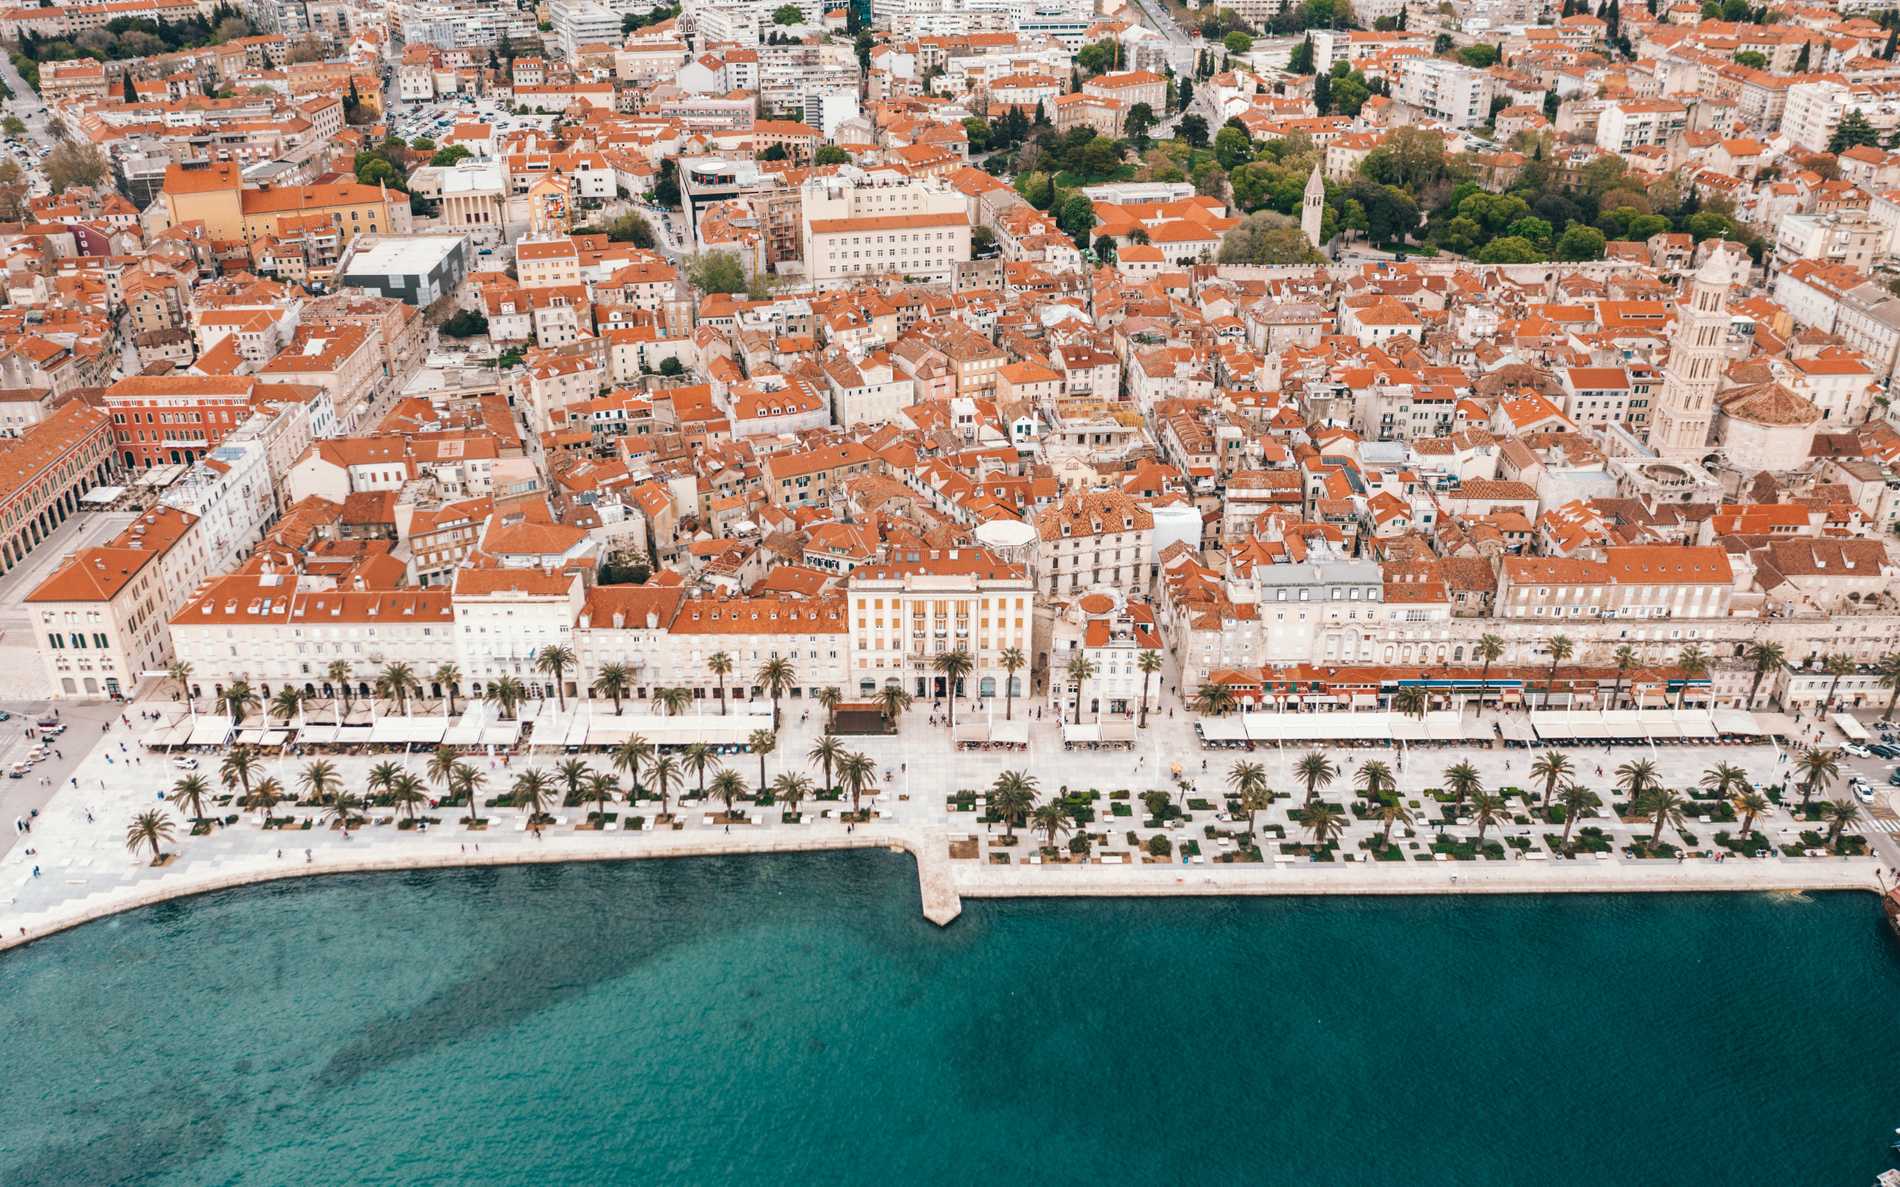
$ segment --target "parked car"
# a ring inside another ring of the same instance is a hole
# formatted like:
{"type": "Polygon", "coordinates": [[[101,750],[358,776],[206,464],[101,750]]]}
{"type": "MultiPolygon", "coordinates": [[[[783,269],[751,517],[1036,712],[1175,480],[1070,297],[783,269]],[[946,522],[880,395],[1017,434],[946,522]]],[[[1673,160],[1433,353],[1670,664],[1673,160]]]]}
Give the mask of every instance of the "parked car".
{"type": "Polygon", "coordinates": [[[173,760],[173,765],[178,769],[188,771],[194,771],[198,769],[199,764],[197,759],[190,757],[178,757],[173,760]]]}
{"type": "Polygon", "coordinates": [[[1849,742],[1843,746],[1843,750],[1847,753],[1855,757],[1864,758],[1872,757],[1872,753],[1868,748],[1857,743],[1849,742]]]}

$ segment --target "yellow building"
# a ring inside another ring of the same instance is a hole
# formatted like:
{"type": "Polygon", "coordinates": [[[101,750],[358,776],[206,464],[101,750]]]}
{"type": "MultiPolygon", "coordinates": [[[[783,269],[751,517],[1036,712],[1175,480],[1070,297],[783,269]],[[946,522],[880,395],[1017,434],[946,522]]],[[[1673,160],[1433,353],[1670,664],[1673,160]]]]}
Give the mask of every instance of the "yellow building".
{"type": "Polygon", "coordinates": [[[331,181],[312,185],[244,188],[238,166],[227,161],[198,165],[170,165],[160,197],[167,227],[202,220],[210,237],[222,240],[248,240],[280,234],[281,222],[323,217],[342,229],[346,240],[360,233],[407,233],[411,226],[407,194],[348,181],[331,181]]]}

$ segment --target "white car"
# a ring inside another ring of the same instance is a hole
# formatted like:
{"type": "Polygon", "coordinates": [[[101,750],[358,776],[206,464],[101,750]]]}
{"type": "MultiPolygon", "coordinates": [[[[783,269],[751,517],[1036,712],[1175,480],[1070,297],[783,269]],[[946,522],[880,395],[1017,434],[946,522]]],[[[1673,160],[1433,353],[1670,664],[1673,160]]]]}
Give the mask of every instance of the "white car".
{"type": "Polygon", "coordinates": [[[1872,805],[1874,801],[1874,789],[1868,784],[1863,782],[1851,785],[1854,794],[1863,804],[1872,805]]]}
{"type": "Polygon", "coordinates": [[[1855,757],[1862,758],[1867,758],[1872,757],[1871,751],[1864,746],[1857,743],[1850,742],[1841,747],[1845,752],[1855,757]]]}
{"type": "Polygon", "coordinates": [[[173,765],[178,769],[188,771],[194,771],[198,769],[199,765],[198,760],[190,757],[178,757],[173,760],[173,765]]]}

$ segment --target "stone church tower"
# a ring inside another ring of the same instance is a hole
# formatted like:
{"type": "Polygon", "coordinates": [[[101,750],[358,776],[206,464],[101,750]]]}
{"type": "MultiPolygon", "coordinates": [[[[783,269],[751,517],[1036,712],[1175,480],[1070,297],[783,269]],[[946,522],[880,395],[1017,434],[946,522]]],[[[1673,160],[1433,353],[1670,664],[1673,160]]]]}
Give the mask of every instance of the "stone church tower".
{"type": "Polygon", "coordinates": [[[1324,248],[1321,240],[1325,195],[1320,166],[1316,163],[1305,189],[1302,204],[1301,227],[1305,235],[1316,250],[1324,248]]]}
{"type": "Polygon", "coordinates": [[[1718,248],[1692,276],[1688,294],[1678,307],[1678,321],[1649,431],[1648,444],[1663,460],[1696,460],[1706,453],[1723,362],[1729,318],[1723,307],[1734,278],[1730,251],[1718,248]]]}

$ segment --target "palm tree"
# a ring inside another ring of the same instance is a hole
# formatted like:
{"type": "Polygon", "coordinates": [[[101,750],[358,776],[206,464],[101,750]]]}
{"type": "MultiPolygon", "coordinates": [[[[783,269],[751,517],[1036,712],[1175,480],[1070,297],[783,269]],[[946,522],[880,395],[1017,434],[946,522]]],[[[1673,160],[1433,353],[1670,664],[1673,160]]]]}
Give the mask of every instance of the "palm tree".
{"type": "Polygon", "coordinates": [[[1485,834],[1489,827],[1503,823],[1509,818],[1503,798],[1495,793],[1489,792],[1479,792],[1472,797],[1472,805],[1474,812],[1473,820],[1477,827],[1477,843],[1482,846],[1485,834]]]}
{"type": "Polygon", "coordinates": [[[367,786],[370,791],[386,795],[390,793],[396,780],[403,772],[403,767],[396,762],[386,761],[373,765],[367,777],[367,786]]]}
{"type": "Polygon", "coordinates": [[[1382,761],[1374,760],[1362,765],[1355,778],[1366,800],[1375,803],[1380,802],[1387,793],[1396,791],[1396,780],[1389,766],[1382,761]]]}
{"type": "Polygon", "coordinates": [[[447,716],[454,716],[456,712],[454,700],[461,676],[459,666],[452,662],[447,662],[438,666],[432,674],[432,682],[442,688],[446,702],[447,716]]]}
{"type": "Polygon", "coordinates": [[[988,797],[990,810],[1002,819],[1006,828],[1006,837],[1013,837],[1013,827],[1033,809],[1038,799],[1037,782],[1034,776],[1020,771],[1006,771],[999,775],[990,788],[988,797]]]}
{"type": "Polygon", "coordinates": [[[1402,823],[1409,826],[1413,823],[1413,815],[1402,797],[1395,796],[1390,799],[1379,801],[1377,816],[1383,825],[1380,848],[1390,847],[1390,834],[1394,825],[1402,823]]]}
{"type": "Polygon", "coordinates": [[[604,828],[606,823],[606,806],[618,792],[617,778],[610,772],[589,772],[585,784],[588,795],[596,802],[596,816],[599,825],[604,828]]]}
{"type": "Polygon", "coordinates": [[[404,813],[412,824],[416,819],[419,805],[426,803],[428,798],[423,782],[412,773],[405,770],[392,783],[389,793],[396,807],[404,813]]]}
{"type": "Polygon", "coordinates": [[[283,785],[277,778],[267,776],[259,781],[249,794],[245,806],[259,808],[264,821],[268,821],[271,809],[285,798],[283,785]]]}
{"type": "Polygon", "coordinates": [[[1020,648],[1010,647],[1003,650],[999,657],[1000,663],[1007,673],[1006,684],[1006,721],[1011,720],[1013,715],[1014,678],[1016,673],[1026,665],[1026,657],[1020,648]]]}
{"type": "Polygon", "coordinates": [[[1505,653],[1506,645],[1502,637],[1488,633],[1481,636],[1474,650],[1474,654],[1482,660],[1481,681],[1477,717],[1481,718],[1484,705],[1484,698],[1488,688],[1488,675],[1491,665],[1505,653]]]}
{"type": "Polygon", "coordinates": [[[190,680],[193,670],[192,665],[187,662],[174,660],[167,668],[167,678],[174,682],[178,687],[180,698],[185,700],[189,707],[191,702],[190,691],[190,680]]]}
{"type": "Polygon", "coordinates": [[[1659,786],[1659,781],[1654,763],[1646,759],[1623,763],[1615,769],[1615,784],[1624,790],[1633,804],[1649,790],[1659,786]]]}
{"type": "Polygon", "coordinates": [[[1045,847],[1052,849],[1056,847],[1057,833],[1070,831],[1072,816],[1071,809],[1059,801],[1051,801],[1035,808],[1029,818],[1029,827],[1045,832],[1045,847]]]}
{"type": "Polygon", "coordinates": [[[1830,801],[1822,805],[1822,817],[1831,821],[1827,841],[1829,849],[1838,851],[1842,831],[1857,821],[1861,814],[1860,805],[1851,801],[1830,801]]]}
{"type": "Polygon", "coordinates": [[[747,789],[742,776],[730,768],[722,768],[711,782],[711,792],[724,800],[727,816],[731,814],[733,804],[736,798],[743,796],[747,789]]]}
{"type": "Polygon", "coordinates": [[[1880,686],[1890,689],[1890,699],[1883,716],[1890,718],[1900,700],[1900,653],[1887,653],[1877,664],[1875,669],[1879,676],[1880,686]]]}
{"type": "Polygon", "coordinates": [[[468,823],[473,827],[479,820],[476,811],[477,801],[481,787],[486,781],[486,776],[476,767],[466,762],[457,762],[448,779],[448,785],[452,793],[458,796],[466,794],[468,801],[468,823]]]}
{"type": "Polygon", "coordinates": [[[888,684],[879,690],[875,698],[885,719],[895,729],[900,715],[910,707],[914,699],[912,695],[896,684],[888,684]]]}
{"type": "Polygon", "coordinates": [[[932,662],[932,667],[944,679],[948,708],[948,727],[954,731],[954,712],[961,682],[975,666],[968,652],[958,649],[936,655],[932,662]]]}
{"type": "Polygon", "coordinates": [[[1594,792],[1574,783],[1568,783],[1558,795],[1558,806],[1564,811],[1565,823],[1560,845],[1567,850],[1572,830],[1579,818],[1599,805],[1601,800],[1594,792]]]}
{"type": "Polygon", "coordinates": [[[1326,804],[1315,804],[1304,808],[1302,815],[1302,825],[1313,837],[1313,848],[1323,850],[1342,833],[1346,823],[1344,813],[1326,804]]]}
{"type": "Polygon", "coordinates": [[[340,791],[331,798],[320,813],[320,819],[339,828],[346,836],[353,822],[359,818],[353,812],[359,805],[358,797],[349,793],[340,791]]]}
{"type": "Polygon", "coordinates": [[[376,680],[376,691],[386,699],[395,699],[401,702],[404,715],[408,713],[407,701],[412,692],[420,692],[420,686],[410,665],[399,662],[387,664],[376,680]]]}
{"type": "Polygon", "coordinates": [[[293,686],[285,685],[271,698],[269,712],[281,717],[284,725],[288,726],[301,708],[303,701],[303,693],[293,686]]]}
{"type": "Polygon", "coordinates": [[[726,679],[735,668],[731,656],[722,651],[713,654],[707,661],[707,667],[714,674],[718,681],[718,692],[721,715],[725,715],[727,711],[726,679]]]}
{"type": "Polygon", "coordinates": [[[569,757],[556,766],[556,775],[561,781],[566,793],[565,801],[575,801],[580,798],[583,787],[587,786],[590,769],[585,761],[576,757],[569,757]]]}
{"type": "Polygon", "coordinates": [[[1802,807],[1805,811],[1813,795],[1826,789],[1838,776],[1840,769],[1840,751],[1832,749],[1823,750],[1817,748],[1805,751],[1796,762],[1796,769],[1802,777],[1802,807]]]}
{"type": "Polygon", "coordinates": [[[1639,814],[1652,818],[1655,826],[1650,842],[1652,847],[1658,844],[1665,826],[1674,827],[1680,834],[1684,821],[1683,808],[1685,801],[1680,793],[1672,789],[1659,787],[1651,790],[1645,802],[1639,806],[1639,814]]]}
{"type": "MultiPolygon", "coordinates": [[[[669,799],[674,787],[683,778],[679,760],[670,755],[660,755],[650,763],[648,773],[652,788],[657,792],[661,801],[661,815],[666,815],[669,799]]],[[[703,767],[701,773],[701,798],[705,795],[703,767]]]]}
{"type": "Polygon", "coordinates": [[[766,759],[776,749],[776,736],[769,730],[755,730],[748,737],[748,748],[758,756],[760,774],[758,788],[761,795],[767,790],[766,759]]]}
{"type": "Polygon", "coordinates": [[[172,840],[174,836],[174,827],[169,817],[160,811],[153,808],[135,816],[128,827],[126,835],[126,847],[130,852],[137,853],[139,849],[149,846],[152,852],[152,864],[157,864],[162,857],[161,844],[172,840]]]}
{"type": "Polygon", "coordinates": [[[1430,698],[1425,689],[1416,685],[1408,685],[1397,690],[1390,699],[1391,711],[1423,720],[1429,710],[1430,698]]]}
{"type": "Polygon", "coordinates": [[[610,755],[610,766],[625,773],[629,779],[630,797],[638,792],[641,785],[640,774],[641,767],[654,755],[654,747],[640,735],[632,735],[617,745],[610,755]]]}
{"type": "Polygon", "coordinates": [[[1547,811],[1557,784],[1573,774],[1573,764],[1566,754],[1555,750],[1540,755],[1533,763],[1530,769],[1530,776],[1544,780],[1544,789],[1539,810],[1547,811]]]}
{"type": "Polygon", "coordinates": [[[835,724],[835,714],[837,707],[843,702],[843,695],[840,689],[835,686],[825,686],[813,696],[825,713],[823,732],[828,735],[833,731],[835,724]]]}
{"type": "Polygon", "coordinates": [[[852,797],[854,815],[860,812],[860,796],[875,778],[877,768],[874,760],[862,753],[849,753],[838,763],[838,775],[842,786],[849,790],[852,797]]]}
{"type": "Polygon", "coordinates": [[[227,790],[239,786],[247,797],[250,793],[252,777],[261,770],[254,751],[248,747],[240,745],[228,750],[220,766],[221,781],[227,790]]]}
{"type": "Polygon", "coordinates": [[[1145,727],[1148,709],[1149,683],[1151,677],[1162,669],[1163,661],[1159,652],[1151,649],[1143,649],[1137,655],[1137,667],[1143,676],[1143,680],[1139,714],[1139,726],[1145,727]]]}
{"type": "Polygon", "coordinates": [[[1552,637],[1548,643],[1551,659],[1547,676],[1544,703],[1547,708],[1554,696],[1554,687],[1555,675],[1559,664],[1570,658],[1573,653],[1573,643],[1565,636],[1560,634],[1552,637]]]}
{"type": "Polygon", "coordinates": [[[575,666],[576,660],[573,650],[561,645],[551,644],[542,649],[537,655],[534,662],[535,670],[550,677],[557,693],[557,702],[561,712],[565,712],[564,677],[567,670],[575,666]]]}
{"type": "Polygon", "coordinates": [[[335,660],[328,665],[325,672],[325,677],[339,692],[343,701],[342,716],[347,719],[351,706],[351,689],[350,685],[351,671],[349,664],[342,660],[335,660]]]}
{"type": "Polygon", "coordinates": [[[342,780],[334,765],[326,760],[314,760],[305,766],[299,777],[299,784],[314,803],[322,804],[341,787],[342,780]]]}
{"type": "Polygon", "coordinates": [[[178,780],[170,790],[171,797],[183,808],[188,810],[188,818],[195,823],[204,818],[204,801],[209,791],[208,783],[198,774],[190,774],[178,780]]]}
{"type": "Polygon", "coordinates": [[[454,770],[458,763],[458,759],[454,752],[447,745],[439,745],[431,754],[425,769],[428,779],[433,783],[441,785],[447,790],[454,770]]]}
{"type": "Polygon", "coordinates": [[[772,701],[773,719],[773,730],[780,728],[780,700],[796,681],[796,670],[790,659],[776,656],[763,663],[755,677],[757,684],[766,690],[772,701]]]}
{"type": "Polygon", "coordinates": [[[832,773],[833,766],[845,753],[844,745],[836,736],[826,733],[816,742],[806,756],[808,761],[821,765],[824,773],[824,787],[828,789],[833,786],[832,773]]]}
{"type": "Polygon", "coordinates": [[[1085,655],[1078,653],[1069,660],[1065,670],[1066,677],[1075,684],[1075,708],[1073,721],[1081,722],[1081,706],[1083,689],[1086,681],[1094,677],[1095,673],[1094,665],[1085,655]]]}
{"type": "Polygon", "coordinates": [[[1841,678],[1855,671],[1856,666],[1851,657],[1844,654],[1837,653],[1826,656],[1822,661],[1822,670],[1832,677],[1824,703],[1823,712],[1832,712],[1834,705],[1834,700],[1841,678]]]}
{"type": "Polygon", "coordinates": [[[1272,797],[1268,791],[1265,769],[1262,764],[1242,761],[1236,762],[1230,770],[1227,780],[1229,786],[1239,798],[1242,808],[1248,813],[1248,833],[1253,833],[1255,813],[1271,805],[1272,797]]]}
{"type": "Polygon", "coordinates": [[[1295,766],[1295,772],[1306,785],[1306,804],[1310,806],[1315,800],[1319,790],[1329,785],[1339,775],[1339,768],[1328,759],[1323,752],[1313,751],[1303,756],[1295,766]]]}
{"type": "MultiPolygon", "coordinates": [[[[703,799],[705,795],[707,770],[716,764],[716,756],[712,747],[706,743],[697,742],[687,745],[684,754],[683,769],[692,771],[697,775],[699,798],[703,799]]],[[[838,752],[842,753],[841,745],[838,752]]]]}
{"type": "Polygon", "coordinates": [[[231,714],[234,726],[240,726],[249,712],[262,704],[247,680],[239,679],[227,688],[220,699],[220,706],[231,714]]]}
{"type": "Polygon", "coordinates": [[[543,825],[541,818],[552,791],[551,782],[545,774],[537,769],[528,769],[517,775],[511,787],[511,795],[517,804],[524,806],[529,810],[529,829],[539,832],[543,825]]]}
{"type": "Polygon", "coordinates": [[[1200,685],[1195,698],[1195,708],[1202,713],[1215,716],[1221,716],[1236,706],[1237,701],[1231,689],[1223,684],[1210,682],[1200,685]]]}
{"type": "Polygon", "coordinates": [[[1709,669],[1709,658],[1696,644],[1689,644],[1682,649],[1678,658],[1678,666],[1681,676],[1678,688],[1676,707],[1679,711],[1682,707],[1688,686],[1691,681],[1706,676],[1709,669]]]}
{"type": "Polygon", "coordinates": [[[1445,783],[1454,793],[1456,806],[1461,809],[1467,797],[1475,797],[1484,791],[1481,776],[1474,766],[1468,762],[1460,762],[1446,769],[1443,776],[1445,783]]]}
{"type": "Polygon", "coordinates": [[[652,701],[655,707],[659,708],[668,716],[677,716],[682,714],[691,703],[692,695],[690,689],[675,686],[656,689],[652,701]]]}
{"type": "Polygon", "coordinates": [[[1622,687],[1628,672],[1639,662],[1634,648],[1626,644],[1617,648],[1613,654],[1617,673],[1610,700],[1610,708],[1616,708],[1619,703],[1622,687]]]}
{"type": "Polygon", "coordinates": [[[1732,796],[1731,802],[1737,812],[1742,814],[1740,839],[1746,841],[1750,834],[1756,817],[1771,808],[1772,802],[1765,796],[1752,790],[1745,790],[1732,796]]]}
{"type": "Polygon", "coordinates": [[[517,708],[527,697],[527,691],[521,681],[511,676],[504,676],[490,682],[483,696],[484,701],[496,705],[501,720],[512,720],[517,708]]]}
{"type": "Polygon", "coordinates": [[[1785,650],[1781,644],[1772,642],[1756,642],[1748,646],[1746,656],[1753,668],[1754,674],[1748,705],[1753,708],[1763,680],[1769,673],[1778,669],[1785,663],[1785,650]]]}
{"type": "Polygon", "coordinates": [[[773,780],[771,788],[775,800],[788,805],[791,813],[797,815],[799,802],[811,793],[812,787],[809,778],[799,773],[784,771],[773,780]]]}
{"type": "Polygon", "coordinates": [[[1701,786],[1713,792],[1716,798],[1723,800],[1731,799],[1735,793],[1750,787],[1747,772],[1734,764],[1720,763],[1708,770],[1699,781],[1701,786]]]}
{"type": "Polygon", "coordinates": [[[592,686],[593,691],[610,698],[613,702],[615,715],[619,716],[622,712],[623,700],[631,688],[630,671],[625,664],[611,662],[601,667],[592,686]]]}

